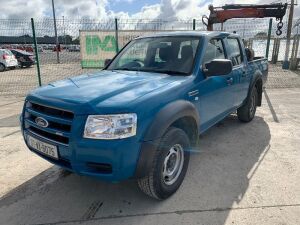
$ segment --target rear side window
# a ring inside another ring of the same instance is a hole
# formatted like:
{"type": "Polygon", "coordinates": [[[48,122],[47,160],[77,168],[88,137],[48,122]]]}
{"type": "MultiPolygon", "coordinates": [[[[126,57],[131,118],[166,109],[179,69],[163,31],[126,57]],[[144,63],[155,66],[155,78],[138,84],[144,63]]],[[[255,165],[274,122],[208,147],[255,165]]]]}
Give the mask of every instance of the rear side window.
{"type": "Polygon", "coordinates": [[[225,59],[225,56],[223,44],[221,39],[211,39],[209,42],[205,52],[202,65],[203,63],[204,65],[210,62],[214,59],[225,59]]]}
{"type": "Polygon", "coordinates": [[[228,38],[227,40],[229,53],[228,57],[232,62],[233,66],[236,66],[242,64],[243,59],[241,50],[240,45],[238,39],[234,38],[228,38]]]}

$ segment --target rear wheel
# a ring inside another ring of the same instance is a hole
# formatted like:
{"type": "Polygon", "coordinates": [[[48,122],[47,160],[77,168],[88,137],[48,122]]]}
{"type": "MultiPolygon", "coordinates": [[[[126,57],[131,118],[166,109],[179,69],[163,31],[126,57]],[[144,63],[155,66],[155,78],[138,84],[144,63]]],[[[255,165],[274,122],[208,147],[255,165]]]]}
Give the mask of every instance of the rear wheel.
{"type": "Polygon", "coordinates": [[[5,71],[5,67],[1,62],[0,64],[0,72],[1,72],[5,71]]]}
{"type": "Polygon", "coordinates": [[[150,173],[145,177],[138,180],[138,184],[141,190],[146,194],[154,198],[162,200],[167,198],[176,192],[182,183],[186,173],[188,167],[189,159],[189,152],[190,142],[188,137],[183,130],[178,128],[170,127],[165,134],[162,139],[157,150],[152,167],[150,173]]]}
{"type": "Polygon", "coordinates": [[[243,122],[249,122],[254,118],[256,111],[257,106],[258,96],[257,88],[254,86],[251,91],[251,92],[246,101],[244,105],[239,108],[238,109],[237,111],[238,119],[243,122]]]}

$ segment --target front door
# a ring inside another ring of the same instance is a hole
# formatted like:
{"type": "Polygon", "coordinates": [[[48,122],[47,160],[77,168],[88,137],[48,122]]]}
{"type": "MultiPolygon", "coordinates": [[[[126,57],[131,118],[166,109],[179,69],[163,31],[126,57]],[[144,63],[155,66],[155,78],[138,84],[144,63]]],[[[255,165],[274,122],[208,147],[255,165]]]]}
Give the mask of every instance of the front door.
{"type": "MultiPolygon", "coordinates": [[[[234,100],[234,96],[232,93],[232,89],[234,82],[233,74],[231,72],[230,74],[221,76],[212,76],[208,77],[200,82],[197,86],[199,91],[199,104],[198,104],[200,115],[201,125],[200,129],[202,132],[218,121],[228,113],[232,107],[232,103],[234,100]]],[[[208,44],[205,53],[202,63],[203,67],[207,63],[208,63],[214,59],[225,59],[226,57],[225,53],[224,46],[222,39],[211,39],[208,44]]]]}

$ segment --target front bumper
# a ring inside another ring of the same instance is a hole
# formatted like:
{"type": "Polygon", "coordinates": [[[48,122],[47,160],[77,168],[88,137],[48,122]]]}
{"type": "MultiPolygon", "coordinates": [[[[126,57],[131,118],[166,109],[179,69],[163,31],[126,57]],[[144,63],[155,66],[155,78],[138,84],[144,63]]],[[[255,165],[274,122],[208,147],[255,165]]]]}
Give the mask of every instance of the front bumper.
{"type": "Polygon", "coordinates": [[[141,144],[129,139],[106,141],[102,140],[80,139],[79,141],[73,142],[68,146],[59,144],[28,131],[23,130],[23,135],[27,146],[30,150],[46,160],[61,167],[78,174],[91,176],[112,182],[116,182],[134,177],[141,144]],[[28,145],[27,140],[27,135],[30,135],[39,140],[46,143],[57,146],[58,150],[59,159],[57,160],[42,154],[28,145]]]}
{"type": "MultiPolygon", "coordinates": [[[[140,125],[137,131],[137,135],[129,138],[112,140],[100,140],[83,138],[84,128],[88,115],[79,113],[84,110],[84,106],[75,105],[69,102],[56,101],[37,98],[31,95],[26,98],[21,119],[21,126],[24,139],[29,149],[43,158],[54,164],[62,167],[78,174],[91,176],[113,182],[124,180],[137,177],[137,168],[145,169],[140,164],[140,152],[144,147],[146,142],[140,141],[144,129],[140,125]],[[46,143],[57,146],[59,159],[56,160],[42,154],[31,148],[27,143],[27,135],[30,135],[39,140],[46,143]],[[72,119],[57,119],[49,114],[51,112],[35,108],[32,105],[26,106],[28,102],[51,108],[57,111],[64,111],[64,113],[73,112],[72,119]],[[34,119],[31,120],[29,115],[34,115],[42,117],[49,121],[50,125],[45,128],[39,127],[34,123],[34,119]],[[67,120],[70,125],[70,130],[63,132],[57,132],[57,123],[65,123],[67,120]],[[36,127],[44,132],[37,132],[32,128],[36,127]],[[56,122],[56,127],[51,127],[51,122],[56,122]],[[53,134],[46,136],[45,131],[53,134]],[[62,140],[56,137],[67,137],[62,140]],[[52,137],[54,133],[55,138],[52,137]]],[[[142,126],[145,126],[145,121],[142,126]]]]}

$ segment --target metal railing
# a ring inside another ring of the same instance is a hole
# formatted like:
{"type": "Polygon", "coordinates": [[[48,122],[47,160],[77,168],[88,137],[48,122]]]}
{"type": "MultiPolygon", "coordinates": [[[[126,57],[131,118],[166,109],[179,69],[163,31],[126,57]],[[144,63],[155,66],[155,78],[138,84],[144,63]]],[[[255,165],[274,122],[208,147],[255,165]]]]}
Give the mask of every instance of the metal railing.
{"type": "MultiPolygon", "coordinates": [[[[149,19],[109,19],[105,20],[87,19],[72,20],[66,19],[56,19],[59,47],[56,46],[56,39],[54,33],[53,19],[47,18],[42,19],[35,19],[33,24],[30,20],[23,20],[19,19],[11,20],[0,20],[0,48],[11,49],[18,49],[32,53],[35,57],[37,63],[31,67],[27,68],[9,68],[5,71],[0,73],[0,95],[24,95],[41,84],[47,84],[64,78],[81,74],[93,71],[102,67],[105,58],[112,58],[120,48],[130,40],[136,36],[145,35],[157,32],[191,30],[202,31],[206,29],[201,20],[195,19],[170,21],[158,19],[151,20],[149,19]],[[98,52],[90,57],[86,57],[91,49],[93,49],[93,53],[98,52]],[[59,55],[59,64],[57,58],[57,52],[59,55]],[[33,41],[36,40],[36,48],[33,41]],[[35,38],[32,36],[35,32],[35,38]]],[[[253,48],[257,56],[266,56],[266,51],[269,47],[268,56],[269,61],[273,63],[278,63],[284,59],[285,45],[286,23],[283,29],[283,34],[279,37],[275,36],[276,26],[274,22],[271,28],[268,42],[269,19],[233,19],[223,24],[223,31],[238,33],[249,47],[253,48]]],[[[293,32],[294,39],[291,42],[291,49],[290,53],[291,63],[291,68],[296,69],[299,62],[299,36],[296,35],[296,28],[293,32]]],[[[215,30],[221,30],[221,23],[215,26],[215,30]]]]}

